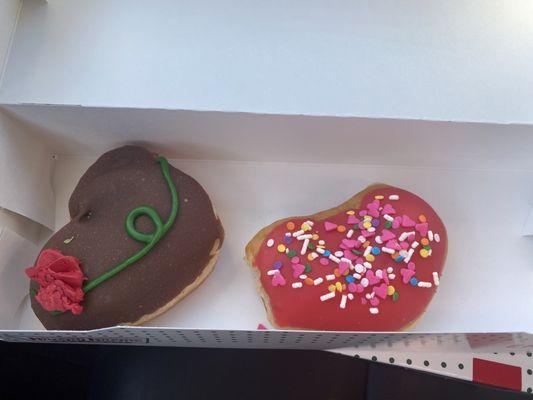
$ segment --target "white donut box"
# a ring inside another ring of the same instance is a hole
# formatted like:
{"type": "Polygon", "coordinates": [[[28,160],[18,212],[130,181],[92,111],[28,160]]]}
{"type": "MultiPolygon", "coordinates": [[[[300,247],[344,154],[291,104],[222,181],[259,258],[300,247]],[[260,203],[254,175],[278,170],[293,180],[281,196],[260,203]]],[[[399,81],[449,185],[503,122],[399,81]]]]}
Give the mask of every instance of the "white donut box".
{"type": "Polygon", "coordinates": [[[365,5],[338,0],[334,6],[304,1],[275,4],[270,2],[220,1],[177,2],[160,0],[135,5],[126,1],[6,1],[0,5],[0,179],[0,339],[13,341],[144,344],[176,346],[334,349],[348,347],[445,352],[476,351],[532,351],[533,341],[533,151],[533,25],[526,23],[523,10],[476,1],[466,7],[457,2],[443,2],[439,5],[416,0],[394,11],[380,1],[365,5]],[[44,240],[68,220],[67,201],[79,177],[101,152],[126,143],[142,144],[165,155],[171,163],[197,179],[209,193],[226,230],[226,240],[215,271],[197,290],[165,314],[140,327],[116,327],[87,332],[45,331],[28,305],[28,281],[22,270],[32,264],[44,240]],[[407,332],[337,332],[257,330],[258,323],[270,327],[250,269],[243,262],[244,245],[262,227],[284,216],[308,214],[337,205],[372,182],[384,182],[410,190],[428,201],[445,221],[449,237],[448,259],[437,293],[421,320],[407,332]]]}

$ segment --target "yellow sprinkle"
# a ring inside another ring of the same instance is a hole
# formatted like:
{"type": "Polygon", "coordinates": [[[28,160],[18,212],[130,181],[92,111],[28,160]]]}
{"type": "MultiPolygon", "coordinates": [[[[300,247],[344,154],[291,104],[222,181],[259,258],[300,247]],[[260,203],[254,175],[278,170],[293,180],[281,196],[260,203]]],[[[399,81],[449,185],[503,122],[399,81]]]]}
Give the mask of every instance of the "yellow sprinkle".
{"type": "Polygon", "coordinates": [[[312,239],[316,241],[317,240],[319,239],[319,235],[317,234],[313,234],[312,239]]]}
{"type": "Polygon", "coordinates": [[[340,282],[336,282],[335,286],[338,291],[341,292],[342,292],[342,284],[340,282]]]}
{"type": "Polygon", "coordinates": [[[307,256],[307,257],[309,261],[313,261],[315,258],[313,254],[311,253],[310,252],[307,256]]]}
{"type": "Polygon", "coordinates": [[[355,211],[354,210],[350,210],[345,213],[348,215],[355,215],[355,211]]]}
{"type": "Polygon", "coordinates": [[[420,252],[421,257],[426,258],[429,256],[429,251],[425,249],[421,249],[420,252]]]}
{"type": "Polygon", "coordinates": [[[311,229],[311,226],[308,224],[304,222],[304,223],[301,224],[301,229],[305,231],[307,231],[311,229]]]}
{"type": "Polygon", "coordinates": [[[368,215],[366,215],[363,217],[364,221],[370,221],[372,220],[372,216],[368,215]]]}
{"type": "Polygon", "coordinates": [[[328,290],[331,292],[335,291],[336,290],[336,286],[332,284],[328,286],[328,290]]]}
{"type": "Polygon", "coordinates": [[[372,225],[370,222],[366,221],[363,223],[363,227],[366,229],[370,228],[372,225]]]}
{"type": "Polygon", "coordinates": [[[390,297],[391,296],[395,293],[395,289],[393,285],[392,287],[391,285],[387,287],[387,293],[390,297]]]}
{"type": "Polygon", "coordinates": [[[368,262],[374,262],[375,260],[375,259],[374,255],[370,254],[369,254],[365,257],[368,262]]]}
{"type": "Polygon", "coordinates": [[[378,200],[380,200],[384,199],[384,196],[382,195],[376,195],[374,198],[378,200]]]}
{"type": "Polygon", "coordinates": [[[283,253],[286,251],[286,246],[283,244],[279,244],[277,247],[278,252],[283,253]]]}

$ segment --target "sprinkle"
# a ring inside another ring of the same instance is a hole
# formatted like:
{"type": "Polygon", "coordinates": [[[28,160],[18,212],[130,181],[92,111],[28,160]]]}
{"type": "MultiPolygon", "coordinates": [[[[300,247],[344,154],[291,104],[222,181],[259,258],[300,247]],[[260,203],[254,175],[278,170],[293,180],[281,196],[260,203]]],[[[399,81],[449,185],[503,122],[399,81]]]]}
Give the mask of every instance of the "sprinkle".
{"type": "Polygon", "coordinates": [[[385,253],[391,254],[391,255],[395,253],[395,250],[390,248],[384,247],[382,247],[381,250],[382,251],[385,253]]]}
{"type": "Polygon", "coordinates": [[[348,215],[355,215],[355,211],[353,210],[349,210],[345,213],[348,215]]]}
{"type": "Polygon", "coordinates": [[[383,217],[386,220],[390,222],[393,222],[394,220],[394,218],[388,214],[384,214],[383,217]]]}
{"type": "Polygon", "coordinates": [[[335,280],[336,278],[334,274],[330,274],[326,275],[326,280],[331,281],[331,280],[335,280]]]}
{"type": "Polygon", "coordinates": [[[307,231],[311,230],[311,226],[305,222],[303,223],[302,223],[300,228],[302,229],[300,230],[307,231]]]}
{"type": "Polygon", "coordinates": [[[365,296],[366,299],[370,300],[373,296],[369,293],[368,292],[365,296]]]}
{"type": "Polygon", "coordinates": [[[304,223],[310,226],[311,227],[315,226],[314,225],[314,222],[310,220],[308,220],[304,223]]]}
{"type": "Polygon", "coordinates": [[[273,247],[274,243],[274,238],[273,240],[272,238],[268,240],[267,243],[267,247],[273,247]]]}
{"type": "Polygon", "coordinates": [[[293,230],[295,229],[295,225],[294,222],[290,221],[291,222],[287,222],[286,226],[288,230],[292,231],[293,230]]]}
{"type": "Polygon", "coordinates": [[[433,272],[432,275],[433,275],[433,279],[435,286],[439,286],[440,280],[439,281],[439,276],[437,272],[433,272]]]}
{"type": "Polygon", "coordinates": [[[433,286],[432,285],[430,282],[419,281],[417,284],[418,288],[419,287],[429,288],[433,286]]]}
{"type": "Polygon", "coordinates": [[[305,255],[306,252],[309,244],[309,240],[310,239],[306,238],[303,243],[302,246],[300,253],[301,255],[305,255]]]}
{"type": "Polygon", "coordinates": [[[343,251],[337,251],[333,254],[337,257],[343,257],[344,253],[343,251]]]}
{"type": "Polygon", "coordinates": [[[364,257],[367,257],[370,253],[372,249],[372,247],[371,246],[367,246],[363,254],[364,257]]]}
{"type": "Polygon", "coordinates": [[[275,275],[273,274],[280,272],[276,269],[272,270],[267,271],[267,275],[270,276],[275,275]]]}
{"type": "Polygon", "coordinates": [[[427,238],[423,238],[421,239],[421,243],[423,246],[427,246],[429,244],[429,240],[427,238]]]}
{"type": "Polygon", "coordinates": [[[289,245],[290,244],[292,243],[292,236],[291,238],[290,234],[286,234],[286,235],[283,240],[285,244],[289,245]]]}
{"type": "Polygon", "coordinates": [[[320,278],[316,278],[313,282],[315,286],[320,284],[323,283],[323,278],[319,277],[320,278]]]}
{"type": "Polygon", "coordinates": [[[287,256],[290,258],[292,258],[296,256],[297,254],[298,253],[294,250],[290,250],[287,252],[287,256]]]}
{"type": "Polygon", "coordinates": [[[347,297],[348,297],[349,300],[353,300],[354,299],[354,295],[352,293],[348,293],[347,297]]]}
{"type": "Polygon", "coordinates": [[[336,291],[336,286],[334,284],[330,284],[328,287],[328,289],[331,293],[332,292],[336,291]]]}
{"type": "Polygon", "coordinates": [[[380,250],[378,247],[373,247],[371,251],[373,255],[379,255],[381,251],[380,250]]]}
{"type": "Polygon", "coordinates": [[[371,254],[368,255],[364,258],[369,262],[374,262],[375,260],[375,256],[371,254]]]}
{"type": "Polygon", "coordinates": [[[378,314],[379,313],[379,309],[376,307],[373,307],[369,308],[370,313],[374,315],[378,314]]]}
{"type": "Polygon", "coordinates": [[[387,295],[391,296],[395,293],[395,289],[394,286],[390,285],[387,288],[387,295]]]}
{"type": "Polygon", "coordinates": [[[374,198],[378,200],[380,200],[384,199],[384,196],[382,195],[375,195],[374,198]]]}
{"type": "Polygon", "coordinates": [[[336,292],[334,291],[332,292],[330,292],[324,295],[320,296],[320,300],[323,301],[329,300],[330,299],[334,297],[336,292]]]}
{"type": "Polygon", "coordinates": [[[349,276],[346,276],[345,281],[346,279],[346,282],[350,283],[355,282],[355,278],[351,275],[347,275],[349,276]]]}
{"type": "Polygon", "coordinates": [[[308,255],[307,257],[309,261],[312,261],[318,257],[318,254],[314,252],[313,252],[309,254],[308,255]]]}
{"type": "Polygon", "coordinates": [[[324,240],[320,240],[319,239],[318,244],[323,246],[324,244],[325,246],[325,241],[324,240]]]}
{"type": "Polygon", "coordinates": [[[333,231],[333,230],[337,229],[337,224],[333,223],[329,221],[325,221],[324,224],[324,228],[326,231],[327,232],[333,231]]]}
{"type": "Polygon", "coordinates": [[[339,258],[332,254],[331,253],[328,257],[330,260],[338,264],[341,260],[339,258]]]}
{"type": "Polygon", "coordinates": [[[322,249],[324,248],[317,247],[316,252],[322,255],[324,255],[326,250],[322,249]]]}
{"type": "Polygon", "coordinates": [[[434,239],[434,235],[432,231],[430,230],[429,229],[428,234],[429,241],[433,241],[434,239]]]}
{"type": "Polygon", "coordinates": [[[338,280],[335,284],[336,288],[339,292],[342,292],[342,285],[338,280]]]}
{"type": "Polygon", "coordinates": [[[412,248],[408,251],[407,255],[404,260],[405,263],[409,263],[411,258],[414,253],[414,249],[412,248]]]}
{"type": "Polygon", "coordinates": [[[372,269],[372,264],[368,262],[363,262],[363,266],[364,266],[368,269],[372,269]]]}
{"type": "Polygon", "coordinates": [[[411,244],[411,246],[414,250],[415,249],[419,246],[419,242],[415,241],[411,244]]]}
{"type": "Polygon", "coordinates": [[[355,267],[355,271],[358,273],[363,273],[365,269],[363,265],[359,264],[356,264],[355,267]]]}
{"type": "Polygon", "coordinates": [[[395,194],[391,195],[387,198],[390,200],[399,200],[399,195],[395,194]]]}
{"type": "Polygon", "coordinates": [[[277,251],[281,253],[284,253],[286,249],[286,246],[282,244],[279,244],[277,247],[277,251]]]}
{"type": "Polygon", "coordinates": [[[396,291],[393,295],[393,301],[397,301],[399,297],[399,293],[397,292],[396,291]]]}
{"type": "Polygon", "coordinates": [[[278,260],[274,262],[274,268],[279,269],[281,268],[283,264],[282,263],[282,262],[278,260]]]}
{"type": "Polygon", "coordinates": [[[307,279],[307,275],[303,274],[302,274],[298,277],[303,280],[307,279]]]}
{"type": "Polygon", "coordinates": [[[371,233],[376,231],[375,227],[371,227],[367,229],[368,230],[366,231],[371,233]]]}
{"type": "Polygon", "coordinates": [[[372,227],[372,224],[370,222],[366,221],[362,224],[363,226],[363,228],[367,229],[372,227]]]}
{"type": "Polygon", "coordinates": [[[430,255],[429,251],[425,249],[421,249],[423,250],[420,250],[420,253],[421,257],[426,258],[430,255]]]}
{"type": "Polygon", "coordinates": [[[305,284],[310,286],[313,285],[314,285],[314,283],[313,279],[309,278],[306,278],[304,281],[305,284]]]}
{"type": "Polygon", "coordinates": [[[293,288],[299,288],[303,287],[303,286],[302,282],[294,282],[292,285],[293,288]]]}
{"type": "Polygon", "coordinates": [[[351,238],[353,235],[354,231],[355,230],[351,229],[347,232],[346,236],[347,238],[351,238]]]}
{"type": "Polygon", "coordinates": [[[387,221],[385,224],[385,228],[390,229],[392,227],[392,223],[391,221],[387,221]]]}
{"type": "Polygon", "coordinates": [[[399,240],[400,241],[404,241],[411,235],[416,233],[413,231],[409,232],[404,232],[400,235],[399,240]]]}
{"type": "Polygon", "coordinates": [[[368,287],[369,283],[369,280],[366,278],[362,278],[361,281],[361,285],[364,287],[368,287]]]}
{"type": "MultiPolygon", "coordinates": [[[[291,235],[294,237],[298,237],[302,235],[304,235],[305,231],[304,233],[304,230],[300,230],[295,232],[291,235]]],[[[312,238],[312,235],[311,236],[312,238]]]]}
{"type": "Polygon", "coordinates": [[[341,225],[337,226],[337,231],[340,233],[344,233],[346,231],[346,227],[344,225],[341,225]]]}
{"type": "Polygon", "coordinates": [[[394,280],[396,276],[397,275],[390,273],[392,274],[388,274],[388,277],[390,280],[394,280]]]}
{"type": "Polygon", "coordinates": [[[381,238],[381,236],[376,236],[375,239],[376,243],[381,244],[383,244],[383,242],[381,238]]]}
{"type": "Polygon", "coordinates": [[[409,282],[412,286],[416,286],[418,283],[418,279],[416,277],[412,277],[409,282]]]}
{"type": "Polygon", "coordinates": [[[305,272],[307,273],[311,272],[311,265],[308,263],[306,263],[305,266],[305,272]]]}
{"type": "Polygon", "coordinates": [[[329,260],[326,258],[320,258],[320,264],[324,266],[330,265],[329,264],[329,260]]]}
{"type": "Polygon", "coordinates": [[[315,233],[315,234],[312,235],[312,239],[316,241],[317,240],[319,239],[319,235],[315,233]]]}
{"type": "Polygon", "coordinates": [[[298,264],[300,261],[299,257],[295,256],[296,257],[292,257],[290,261],[291,261],[292,264],[298,264]]]}
{"type": "Polygon", "coordinates": [[[352,276],[356,279],[358,280],[361,279],[361,275],[357,273],[353,273],[352,276]]]}
{"type": "Polygon", "coordinates": [[[339,305],[341,309],[345,309],[346,305],[347,297],[347,295],[342,295],[340,305],[339,305]]]}
{"type": "Polygon", "coordinates": [[[386,273],[390,273],[389,274],[393,272],[393,268],[392,267],[388,267],[386,271],[388,272],[386,273]]]}
{"type": "Polygon", "coordinates": [[[313,234],[303,234],[298,236],[297,235],[297,240],[301,241],[307,239],[312,239],[313,234]]]}
{"type": "Polygon", "coordinates": [[[437,232],[436,234],[435,232],[434,237],[435,242],[439,243],[440,241],[440,236],[437,232]]]}
{"type": "Polygon", "coordinates": [[[362,243],[365,243],[366,241],[365,237],[361,235],[356,239],[362,243]]]}

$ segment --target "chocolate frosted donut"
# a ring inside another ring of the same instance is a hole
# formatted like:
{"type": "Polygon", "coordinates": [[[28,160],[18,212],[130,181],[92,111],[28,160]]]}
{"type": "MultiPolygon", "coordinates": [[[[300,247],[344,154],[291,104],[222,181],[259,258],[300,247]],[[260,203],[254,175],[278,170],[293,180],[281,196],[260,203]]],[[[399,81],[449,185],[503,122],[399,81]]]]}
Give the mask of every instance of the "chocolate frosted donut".
{"type": "Polygon", "coordinates": [[[165,159],[137,146],[125,146],[105,153],[82,176],[69,201],[70,222],[53,235],[45,245],[35,265],[25,271],[31,279],[30,289],[31,305],[36,315],[47,329],[68,330],[88,330],[123,324],[139,325],[164,312],[181,300],[203,281],[213,269],[224,237],[223,229],[206,192],[196,180],[168,164],[165,159]]]}

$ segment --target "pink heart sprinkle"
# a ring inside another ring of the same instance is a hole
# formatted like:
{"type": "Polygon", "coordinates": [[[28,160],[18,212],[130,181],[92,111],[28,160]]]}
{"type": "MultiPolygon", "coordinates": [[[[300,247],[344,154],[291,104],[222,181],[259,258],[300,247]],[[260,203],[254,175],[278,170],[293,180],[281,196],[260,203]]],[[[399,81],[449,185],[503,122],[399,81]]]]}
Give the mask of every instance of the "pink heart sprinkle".
{"type": "Polygon", "coordinates": [[[415,221],[414,221],[409,217],[407,215],[403,215],[402,218],[401,225],[404,227],[413,227],[416,225],[415,221]]]}
{"type": "Polygon", "coordinates": [[[341,244],[341,248],[346,249],[351,249],[355,247],[358,241],[360,243],[358,240],[347,239],[343,239],[341,244]],[[342,246],[346,246],[344,247],[342,247],[342,246]]]}
{"type": "Polygon", "coordinates": [[[389,280],[388,275],[385,269],[382,270],[382,275],[383,279],[387,286],[388,284],[389,286],[389,280]]]}
{"type": "Polygon", "coordinates": [[[349,215],[347,220],[347,224],[352,225],[357,224],[361,221],[354,215],[349,215]]]}
{"type": "Polygon", "coordinates": [[[414,271],[415,269],[415,263],[413,262],[409,262],[408,265],[408,269],[409,269],[414,271]]]}
{"type": "Polygon", "coordinates": [[[291,258],[291,263],[294,264],[298,264],[300,261],[299,257],[296,256],[291,258]]]}
{"type": "Polygon", "coordinates": [[[352,261],[355,260],[356,256],[355,254],[348,250],[344,250],[344,257],[352,261]]]}
{"type": "Polygon", "coordinates": [[[362,264],[366,261],[361,257],[358,257],[356,261],[356,264],[362,264]]]}
{"type": "Polygon", "coordinates": [[[368,213],[368,215],[370,215],[376,218],[377,218],[381,215],[380,214],[378,210],[369,210],[368,213]]]}
{"type": "Polygon", "coordinates": [[[257,330],[267,330],[266,326],[260,323],[257,326],[257,330]]]}
{"type": "Polygon", "coordinates": [[[358,212],[359,216],[363,217],[363,216],[367,215],[367,211],[366,210],[362,210],[358,212]]]}
{"type": "Polygon", "coordinates": [[[357,286],[354,282],[348,284],[348,290],[352,293],[356,292],[357,288],[357,286]]]}
{"type": "Polygon", "coordinates": [[[375,232],[370,232],[366,230],[361,230],[361,232],[362,236],[366,238],[369,237],[373,236],[377,233],[374,231],[375,232]]]}
{"type": "Polygon", "coordinates": [[[380,302],[378,298],[374,297],[370,299],[370,304],[375,307],[375,306],[379,305],[380,302]]]}
{"type": "Polygon", "coordinates": [[[277,285],[284,286],[286,283],[285,279],[280,272],[277,272],[273,275],[272,280],[272,285],[275,286],[279,286],[277,285]]]}
{"type": "Polygon", "coordinates": [[[380,282],[380,278],[375,275],[373,271],[369,269],[368,271],[367,269],[365,276],[368,280],[369,281],[369,285],[374,285],[380,282]]]}
{"type": "Polygon", "coordinates": [[[364,290],[364,286],[360,284],[357,284],[356,287],[356,292],[358,293],[362,293],[364,290]]]}
{"type": "Polygon", "coordinates": [[[324,222],[324,227],[327,232],[329,232],[335,230],[337,228],[337,224],[327,221],[324,222]]]}
{"type": "Polygon", "coordinates": [[[329,265],[329,261],[328,258],[323,257],[319,259],[321,260],[319,261],[321,265],[325,266],[329,265]]]}
{"type": "Polygon", "coordinates": [[[381,234],[381,239],[384,243],[385,242],[392,239],[396,237],[396,235],[392,232],[384,228],[381,234]]]}
{"type": "Polygon", "coordinates": [[[415,274],[415,271],[410,269],[402,268],[400,272],[402,276],[402,280],[404,284],[407,284],[410,280],[415,274]]]}
{"type": "Polygon", "coordinates": [[[349,263],[345,261],[341,261],[338,265],[339,273],[342,274],[350,267],[350,263],[349,263]]]}
{"type": "Polygon", "coordinates": [[[415,230],[419,232],[421,236],[425,237],[427,235],[428,231],[428,223],[419,223],[421,224],[416,224],[415,229],[415,230]]]}
{"type": "Polygon", "coordinates": [[[372,290],[378,296],[383,299],[385,299],[387,295],[387,285],[384,283],[383,283],[379,286],[374,286],[372,290]]]}
{"type": "MultiPolygon", "coordinates": [[[[409,248],[409,243],[406,241],[404,241],[400,243],[401,248],[405,250],[409,248]]],[[[410,236],[412,236],[411,234],[410,236]]]]}
{"type": "Polygon", "coordinates": [[[386,247],[389,248],[396,250],[401,250],[401,246],[399,244],[397,240],[393,239],[388,241],[387,240],[386,247]]]}
{"type": "Polygon", "coordinates": [[[304,271],[305,270],[305,266],[301,264],[293,264],[292,266],[293,272],[293,276],[294,278],[298,278],[304,271]]]}
{"type": "Polygon", "coordinates": [[[407,241],[411,243],[415,240],[416,235],[414,234],[410,234],[409,236],[408,234],[407,241]]]}
{"type": "Polygon", "coordinates": [[[374,200],[366,206],[368,210],[378,210],[378,209],[380,205],[380,201],[377,199],[374,200]]]}
{"type": "Polygon", "coordinates": [[[397,213],[396,212],[396,210],[389,204],[385,204],[385,205],[381,211],[382,213],[382,215],[389,214],[389,215],[397,213]]]}
{"type": "Polygon", "coordinates": [[[395,217],[393,222],[392,223],[392,228],[396,229],[400,227],[402,220],[402,218],[400,217],[395,217]]]}

